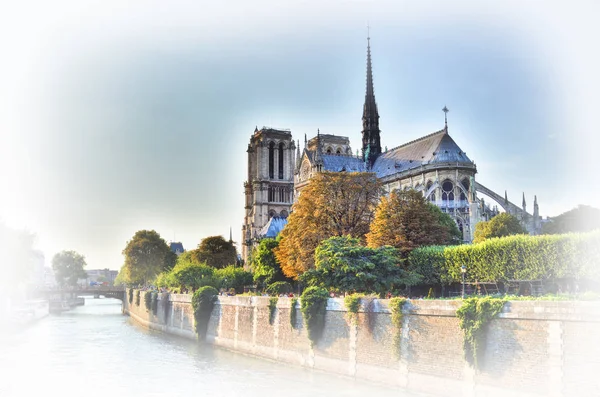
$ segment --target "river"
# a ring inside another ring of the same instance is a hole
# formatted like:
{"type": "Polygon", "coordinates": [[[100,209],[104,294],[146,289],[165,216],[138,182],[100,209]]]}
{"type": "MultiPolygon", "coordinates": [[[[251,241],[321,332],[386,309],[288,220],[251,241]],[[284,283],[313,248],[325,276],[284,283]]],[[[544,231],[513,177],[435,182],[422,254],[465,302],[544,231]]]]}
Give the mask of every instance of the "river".
{"type": "Polygon", "coordinates": [[[130,318],[121,314],[121,303],[117,299],[86,299],[85,305],[59,315],[52,315],[42,319],[18,333],[0,334],[0,397],[52,395],[61,397],[130,396],[230,396],[259,397],[276,396],[280,397],[311,396],[384,396],[411,397],[416,395],[387,387],[235,353],[195,342],[147,330],[132,322],[130,318]]]}

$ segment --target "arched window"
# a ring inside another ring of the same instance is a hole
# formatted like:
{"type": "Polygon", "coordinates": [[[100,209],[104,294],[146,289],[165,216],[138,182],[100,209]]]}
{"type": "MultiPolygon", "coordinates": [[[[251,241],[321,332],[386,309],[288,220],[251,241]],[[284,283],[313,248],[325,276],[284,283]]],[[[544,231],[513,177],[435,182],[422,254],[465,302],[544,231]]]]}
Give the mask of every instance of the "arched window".
{"type": "Polygon", "coordinates": [[[274,210],[270,210],[269,213],[269,218],[271,218],[275,216],[276,216],[276,211],[274,210]]]}
{"type": "Polygon", "coordinates": [[[454,191],[454,186],[452,182],[449,180],[447,180],[443,182],[442,187],[442,200],[454,201],[454,194],[453,189],[454,191]]]}
{"type": "Polygon", "coordinates": [[[285,218],[289,217],[288,216],[288,212],[286,210],[282,210],[280,213],[280,217],[285,218]]]}
{"type": "Polygon", "coordinates": [[[341,154],[341,150],[339,149],[337,149],[336,152],[336,154],[341,154]]]}
{"type": "Polygon", "coordinates": [[[332,148],[330,147],[328,147],[326,151],[327,154],[331,154],[332,152],[332,148]]]}
{"type": "Polygon", "coordinates": [[[285,148],[284,143],[280,143],[279,146],[279,170],[278,175],[279,179],[283,179],[284,171],[284,150],[285,148]]]}
{"type": "Polygon", "coordinates": [[[274,178],[274,150],[275,146],[274,142],[270,142],[269,147],[269,178],[274,178]]]}

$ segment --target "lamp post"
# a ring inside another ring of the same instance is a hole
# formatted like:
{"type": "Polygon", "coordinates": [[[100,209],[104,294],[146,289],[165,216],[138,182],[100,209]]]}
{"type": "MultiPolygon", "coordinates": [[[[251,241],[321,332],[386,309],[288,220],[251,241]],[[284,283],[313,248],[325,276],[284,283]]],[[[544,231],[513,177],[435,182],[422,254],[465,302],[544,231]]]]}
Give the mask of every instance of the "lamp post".
{"type": "Polygon", "coordinates": [[[462,280],[462,295],[461,293],[462,299],[464,299],[465,295],[465,284],[466,266],[464,265],[461,266],[462,280]]]}

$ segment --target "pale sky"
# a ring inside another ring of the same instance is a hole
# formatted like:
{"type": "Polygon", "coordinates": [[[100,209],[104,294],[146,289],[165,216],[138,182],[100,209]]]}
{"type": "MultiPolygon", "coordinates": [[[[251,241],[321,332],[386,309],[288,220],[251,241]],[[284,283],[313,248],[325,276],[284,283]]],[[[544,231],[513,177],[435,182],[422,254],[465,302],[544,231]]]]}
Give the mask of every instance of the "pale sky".
{"type": "Polygon", "coordinates": [[[139,229],[155,229],[167,240],[182,241],[186,249],[194,248],[203,237],[219,234],[227,237],[232,226],[234,240],[240,241],[244,209],[243,187],[247,159],[245,150],[255,125],[291,129],[295,140],[320,132],[349,136],[354,151],[359,148],[365,77],[367,22],[371,27],[375,93],[379,108],[382,145],[390,148],[443,128],[442,106],[449,106],[449,133],[478,167],[477,181],[519,203],[524,191],[530,210],[536,194],[542,216],[555,216],[580,204],[600,206],[596,171],[600,168],[597,124],[600,102],[598,2],[518,1],[224,1],[218,2],[174,1],[20,1],[5,5],[0,16],[0,181],[0,217],[9,225],[33,231],[48,263],[56,252],[67,248],[85,255],[89,268],[120,269],[125,242],[139,229]]]}

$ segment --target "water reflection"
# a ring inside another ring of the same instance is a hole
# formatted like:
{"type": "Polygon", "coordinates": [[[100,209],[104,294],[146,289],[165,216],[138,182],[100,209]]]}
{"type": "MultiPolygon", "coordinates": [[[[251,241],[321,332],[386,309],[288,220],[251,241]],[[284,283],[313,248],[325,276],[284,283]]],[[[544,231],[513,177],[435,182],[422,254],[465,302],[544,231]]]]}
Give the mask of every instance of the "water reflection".
{"type": "Polygon", "coordinates": [[[43,395],[49,393],[63,397],[78,396],[105,396],[109,393],[114,396],[140,395],[147,396],[179,396],[183,395],[224,396],[237,395],[250,396],[360,396],[376,394],[380,396],[415,396],[386,387],[233,353],[194,342],[146,330],[132,323],[128,317],[121,315],[120,302],[112,299],[86,299],[86,305],[57,316],[50,316],[20,332],[7,335],[0,335],[0,397],[43,395]]]}

